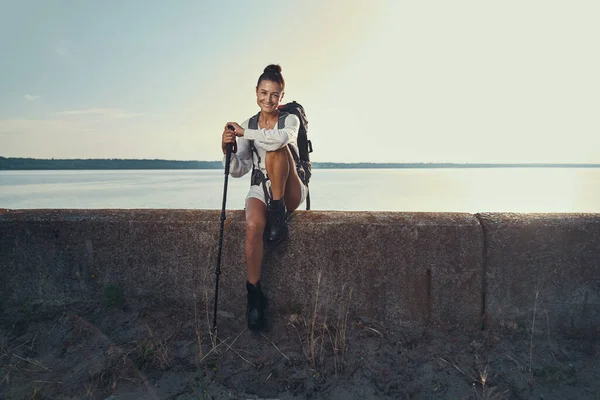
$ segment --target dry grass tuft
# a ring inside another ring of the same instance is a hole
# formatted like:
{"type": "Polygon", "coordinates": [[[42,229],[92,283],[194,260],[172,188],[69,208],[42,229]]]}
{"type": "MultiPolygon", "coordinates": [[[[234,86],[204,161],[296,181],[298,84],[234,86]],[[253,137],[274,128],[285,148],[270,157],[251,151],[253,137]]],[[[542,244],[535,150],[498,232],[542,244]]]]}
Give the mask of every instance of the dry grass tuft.
{"type": "Polygon", "coordinates": [[[533,339],[535,327],[535,322],[537,307],[537,303],[539,295],[539,291],[536,287],[535,296],[533,314],[531,330],[530,335],[529,361],[529,384],[533,389],[534,383],[534,379],[532,367],[533,347],[533,339]]]}
{"type": "Polygon", "coordinates": [[[156,339],[150,327],[146,324],[149,335],[150,336],[143,339],[137,343],[136,350],[137,358],[139,366],[146,364],[158,366],[161,369],[165,369],[172,366],[171,360],[167,348],[167,342],[165,339],[157,340],[156,339]]]}
{"type": "Polygon", "coordinates": [[[468,368],[461,368],[449,357],[445,357],[449,360],[442,358],[438,358],[438,360],[450,365],[466,377],[472,384],[472,388],[477,400],[508,400],[509,389],[502,392],[498,392],[498,387],[489,387],[488,376],[488,366],[485,366],[483,370],[478,372],[479,380],[473,375],[465,371],[468,368]],[[476,388],[479,384],[480,389],[476,388]]]}
{"type": "Polygon", "coordinates": [[[310,323],[307,323],[307,319],[295,314],[290,317],[289,325],[293,326],[297,333],[304,355],[315,371],[324,364],[327,355],[333,355],[334,372],[341,371],[345,363],[344,359],[347,351],[347,331],[349,311],[352,299],[352,287],[348,291],[344,285],[333,302],[337,309],[337,316],[333,318],[334,323],[329,322],[328,311],[331,305],[329,299],[321,297],[322,274],[319,270],[316,281],[316,288],[310,323]]]}
{"type": "Polygon", "coordinates": [[[474,382],[473,386],[473,390],[478,400],[504,400],[508,399],[509,389],[502,392],[498,392],[498,387],[490,387],[487,385],[488,371],[487,365],[479,374],[479,382],[481,386],[481,395],[477,390],[474,382]]]}

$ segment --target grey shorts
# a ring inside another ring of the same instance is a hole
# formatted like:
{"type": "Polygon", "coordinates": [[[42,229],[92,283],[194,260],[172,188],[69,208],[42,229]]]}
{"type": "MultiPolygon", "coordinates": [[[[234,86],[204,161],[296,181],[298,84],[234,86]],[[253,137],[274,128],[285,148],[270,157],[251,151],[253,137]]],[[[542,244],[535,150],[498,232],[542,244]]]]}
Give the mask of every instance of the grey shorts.
{"type": "MultiPolygon", "coordinates": [[[[251,185],[246,197],[245,202],[250,198],[256,198],[263,202],[266,206],[266,198],[265,200],[264,190],[262,185],[251,185]]],[[[305,185],[301,183],[301,197],[299,205],[300,205],[306,200],[308,189],[305,185]]],[[[267,180],[266,182],[267,190],[270,192],[271,181],[267,180]]]]}

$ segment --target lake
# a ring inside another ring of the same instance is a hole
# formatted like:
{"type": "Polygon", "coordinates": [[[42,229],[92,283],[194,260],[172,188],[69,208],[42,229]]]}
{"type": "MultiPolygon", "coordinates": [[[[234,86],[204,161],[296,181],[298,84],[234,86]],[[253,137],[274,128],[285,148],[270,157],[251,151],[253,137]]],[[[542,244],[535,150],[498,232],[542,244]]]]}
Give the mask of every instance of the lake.
{"type": "MultiPolygon", "coordinates": [[[[580,212],[600,213],[600,168],[423,168],[419,169],[314,169],[311,184],[311,209],[316,210],[393,211],[454,212],[580,212]]],[[[202,209],[221,209],[224,180],[223,170],[45,170],[41,171],[0,171],[0,208],[17,209],[60,208],[98,209],[105,208],[129,209],[135,208],[202,209]]],[[[243,203],[249,183],[249,174],[241,178],[228,178],[227,209],[243,209],[243,203]]]]}

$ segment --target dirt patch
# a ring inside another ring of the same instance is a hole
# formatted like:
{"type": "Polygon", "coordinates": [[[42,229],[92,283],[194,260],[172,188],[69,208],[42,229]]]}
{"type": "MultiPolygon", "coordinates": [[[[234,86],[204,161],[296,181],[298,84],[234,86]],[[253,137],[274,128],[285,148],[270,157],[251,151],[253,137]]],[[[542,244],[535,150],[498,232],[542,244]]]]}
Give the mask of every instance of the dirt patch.
{"type": "Polygon", "coordinates": [[[443,326],[432,324],[428,329],[388,332],[365,319],[358,319],[349,314],[326,317],[279,311],[270,314],[270,330],[264,334],[254,334],[246,330],[244,318],[220,313],[218,334],[212,337],[208,331],[212,321],[203,303],[198,304],[176,305],[154,309],[105,304],[72,306],[67,308],[29,307],[3,314],[0,326],[0,398],[11,399],[316,399],[597,399],[600,392],[600,364],[596,331],[557,336],[537,327],[531,337],[528,331],[509,324],[496,331],[446,331],[443,326]]]}

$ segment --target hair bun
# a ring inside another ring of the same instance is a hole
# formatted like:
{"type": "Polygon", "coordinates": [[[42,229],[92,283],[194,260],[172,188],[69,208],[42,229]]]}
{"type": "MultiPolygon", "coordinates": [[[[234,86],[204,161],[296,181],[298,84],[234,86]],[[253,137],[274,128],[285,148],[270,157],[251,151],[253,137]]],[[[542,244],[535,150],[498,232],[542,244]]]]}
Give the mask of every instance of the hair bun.
{"type": "Polygon", "coordinates": [[[280,65],[273,64],[269,64],[264,70],[265,73],[276,73],[281,74],[282,69],[280,65]]]}
{"type": "Polygon", "coordinates": [[[280,65],[276,64],[271,64],[264,68],[264,72],[260,76],[257,83],[257,90],[263,80],[271,81],[280,84],[282,89],[285,87],[285,81],[281,73],[282,69],[280,65]]]}

